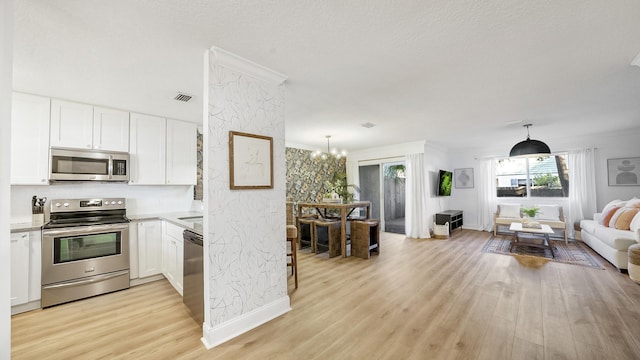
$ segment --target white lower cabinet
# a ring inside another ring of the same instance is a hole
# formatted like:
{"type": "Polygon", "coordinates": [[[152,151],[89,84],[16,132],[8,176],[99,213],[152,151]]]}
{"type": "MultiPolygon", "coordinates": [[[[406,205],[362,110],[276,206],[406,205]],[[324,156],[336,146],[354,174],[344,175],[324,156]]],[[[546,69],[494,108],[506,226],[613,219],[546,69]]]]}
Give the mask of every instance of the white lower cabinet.
{"type": "Polygon", "coordinates": [[[142,221],[137,223],[138,263],[138,274],[139,278],[142,278],[163,273],[162,272],[162,221],[158,220],[153,220],[149,221],[142,221]]]}
{"type": "Polygon", "coordinates": [[[165,221],[164,223],[163,242],[163,250],[162,273],[177,291],[182,295],[183,291],[183,233],[184,229],[181,227],[165,221]]]}
{"type": "Polygon", "coordinates": [[[11,305],[13,306],[27,303],[29,298],[29,233],[11,233],[11,305]]]}
{"type": "Polygon", "coordinates": [[[32,303],[32,304],[11,309],[13,314],[35,309],[39,307],[39,303],[37,303],[41,298],[41,231],[31,231],[27,232],[11,233],[11,307],[32,303]]]}

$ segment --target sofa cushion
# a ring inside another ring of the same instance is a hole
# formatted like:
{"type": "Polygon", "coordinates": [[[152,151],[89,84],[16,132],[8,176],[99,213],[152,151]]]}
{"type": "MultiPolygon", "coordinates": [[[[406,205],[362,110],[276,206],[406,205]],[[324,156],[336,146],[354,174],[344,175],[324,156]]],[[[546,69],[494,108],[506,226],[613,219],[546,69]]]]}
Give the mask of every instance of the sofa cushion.
{"type": "Polygon", "coordinates": [[[560,221],[560,214],[559,205],[536,205],[540,209],[536,215],[536,220],[541,220],[560,221]]]}
{"type": "Polygon", "coordinates": [[[499,204],[498,207],[498,216],[502,218],[514,218],[518,219],[521,217],[520,214],[520,204],[499,204]]]}
{"type": "Polygon", "coordinates": [[[555,221],[551,220],[539,220],[537,219],[535,220],[541,224],[544,224],[556,229],[564,229],[566,225],[565,222],[558,220],[555,221]]]}
{"type": "Polygon", "coordinates": [[[627,207],[634,208],[640,208],[640,199],[634,198],[626,202],[625,206],[627,207]]]}
{"type": "Polygon", "coordinates": [[[617,199],[611,201],[603,207],[602,213],[608,212],[611,209],[615,207],[621,207],[625,205],[626,203],[626,201],[622,201],[622,200],[617,199]]]}
{"type": "Polygon", "coordinates": [[[640,208],[631,208],[625,207],[620,209],[617,213],[620,213],[615,222],[615,228],[621,230],[630,230],[630,225],[635,216],[640,210],[640,208]]]}
{"type": "Polygon", "coordinates": [[[619,206],[609,208],[606,212],[603,211],[602,215],[599,220],[601,225],[606,226],[608,227],[611,219],[615,214],[621,207],[619,206]]]}
{"type": "Polygon", "coordinates": [[[593,235],[597,237],[601,241],[607,245],[617,250],[627,250],[629,246],[636,242],[634,232],[599,226],[594,229],[593,235]]]}
{"type": "Polygon", "coordinates": [[[636,240],[636,242],[640,243],[640,212],[638,212],[634,218],[632,220],[630,224],[630,231],[634,233],[636,240]]]}
{"type": "Polygon", "coordinates": [[[591,234],[594,234],[597,227],[601,227],[603,225],[601,225],[596,221],[592,220],[588,220],[584,219],[586,220],[581,220],[580,225],[581,231],[585,231],[591,234]]]}

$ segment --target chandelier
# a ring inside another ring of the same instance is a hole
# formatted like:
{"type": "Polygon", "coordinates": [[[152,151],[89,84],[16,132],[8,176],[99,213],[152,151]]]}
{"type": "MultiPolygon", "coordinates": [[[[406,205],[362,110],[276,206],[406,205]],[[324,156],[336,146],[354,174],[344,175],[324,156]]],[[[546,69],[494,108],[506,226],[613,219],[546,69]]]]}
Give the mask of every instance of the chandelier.
{"type": "Polygon", "coordinates": [[[323,160],[325,160],[331,158],[339,159],[346,156],[347,152],[344,150],[339,151],[335,148],[331,149],[330,146],[330,141],[331,135],[326,135],[327,141],[327,151],[323,152],[319,150],[312,152],[311,157],[315,159],[315,158],[319,158],[323,160]]]}

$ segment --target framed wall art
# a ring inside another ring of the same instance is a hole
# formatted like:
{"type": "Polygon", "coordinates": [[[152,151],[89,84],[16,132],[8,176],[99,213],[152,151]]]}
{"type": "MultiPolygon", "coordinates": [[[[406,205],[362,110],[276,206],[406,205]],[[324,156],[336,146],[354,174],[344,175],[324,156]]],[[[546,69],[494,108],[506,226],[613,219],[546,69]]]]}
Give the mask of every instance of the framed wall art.
{"type": "Polygon", "coordinates": [[[640,157],[628,157],[626,158],[607,159],[608,186],[640,186],[640,157]]]}
{"type": "Polygon", "coordinates": [[[230,170],[230,188],[235,190],[244,189],[273,189],[273,138],[264,136],[232,131],[229,131],[229,138],[230,170]]]}
{"type": "Polygon", "coordinates": [[[463,189],[469,188],[474,188],[474,172],[473,168],[463,168],[461,169],[454,169],[454,183],[456,188],[463,189]]]}

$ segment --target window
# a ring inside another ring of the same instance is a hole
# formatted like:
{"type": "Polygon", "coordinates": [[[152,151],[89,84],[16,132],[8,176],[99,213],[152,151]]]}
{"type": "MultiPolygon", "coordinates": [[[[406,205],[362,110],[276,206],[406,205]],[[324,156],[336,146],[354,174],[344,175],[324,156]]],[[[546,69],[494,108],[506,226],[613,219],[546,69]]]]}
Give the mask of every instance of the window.
{"type": "Polygon", "coordinates": [[[496,175],[497,197],[567,197],[569,184],[567,158],[567,153],[560,154],[545,156],[522,158],[507,158],[498,160],[496,168],[496,175]]]}

